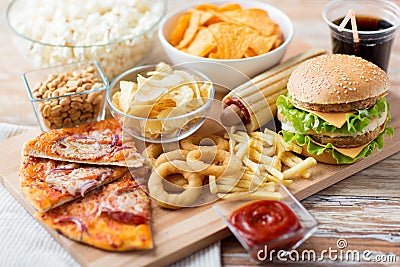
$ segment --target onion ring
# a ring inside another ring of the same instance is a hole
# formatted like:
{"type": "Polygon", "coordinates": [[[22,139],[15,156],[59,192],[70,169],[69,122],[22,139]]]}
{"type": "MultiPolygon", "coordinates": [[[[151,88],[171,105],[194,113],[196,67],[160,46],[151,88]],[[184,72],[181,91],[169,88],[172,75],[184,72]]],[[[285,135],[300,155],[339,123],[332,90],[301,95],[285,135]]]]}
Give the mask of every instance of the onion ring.
{"type": "Polygon", "coordinates": [[[171,174],[173,175],[169,175],[166,177],[165,178],[167,182],[163,184],[164,186],[164,190],[168,192],[173,192],[173,193],[177,192],[181,192],[183,187],[184,187],[188,186],[188,182],[183,175],[179,174],[171,174]]]}
{"type": "Polygon", "coordinates": [[[157,144],[153,143],[146,147],[142,154],[145,158],[147,158],[152,165],[154,165],[155,162],[158,157],[163,153],[163,149],[162,144],[157,144]]]}
{"type": "Polygon", "coordinates": [[[233,155],[229,152],[222,150],[217,150],[213,147],[202,147],[200,148],[189,152],[187,156],[187,162],[190,167],[199,173],[206,176],[211,175],[218,177],[225,175],[236,175],[241,172],[242,162],[237,156],[233,155]]]}
{"type": "Polygon", "coordinates": [[[178,149],[176,150],[175,150],[163,153],[155,160],[154,164],[153,164],[155,168],[163,163],[170,161],[177,160],[182,161],[186,161],[186,157],[189,151],[185,150],[178,149]]]}
{"type": "MultiPolygon", "coordinates": [[[[182,162],[178,164],[173,164],[179,162],[177,161],[163,163],[154,169],[148,181],[148,187],[150,195],[156,199],[159,206],[170,209],[177,209],[189,206],[197,200],[200,195],[202,191],[202,175],[198,173],[184,171],[176,166],[187,165],[187,163],[182,161],[182,162]],[[170,194],[166,192],[163,186],[162,182],[164,178],[172,174],[182,174],[184,178],[188,181],[188,185],[182,188],[184,190],[178,194],[170,194]]],[[[186,169],[191,169],[188,165],[186,169]]]]}
{"type": "Polygon", "coordinates": [[[215,135],[194,134],[180,141],[180,146],[181,144],[182,149],[191,151],[199,149],[199,147],[207,147],[211,146],[214,147],[216,146],[218,150],[223,150],[228,151],[229,149],[229,142],[223,138],[219,136],[215,135]],[[203,145],[201,144],[203,140],[207,140],[208,139],[212,140],[214,144],[212,145],[203,145]]]}

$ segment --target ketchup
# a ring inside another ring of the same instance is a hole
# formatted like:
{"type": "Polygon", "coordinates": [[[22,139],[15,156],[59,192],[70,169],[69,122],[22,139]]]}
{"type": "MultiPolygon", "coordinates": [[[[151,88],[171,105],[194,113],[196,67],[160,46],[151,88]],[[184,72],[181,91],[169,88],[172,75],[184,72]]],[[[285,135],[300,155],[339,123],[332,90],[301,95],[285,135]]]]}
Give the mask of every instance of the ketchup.
{"type": "MultiPolygon", "coordinates": [[[[232,213],[229,219],[230,223],[234,226],[250,248],[276,239],[285,234],[299,230],[301,226],[296,216],[290,208],[285,204],[281,202],[272,200],[259,200],[246,205],[238,209],[232,213]]],[[[294,241],[292,237],[292,239],[280,242],[275,249],[288,249],[302,237],[297,236],[294,241]]]]}

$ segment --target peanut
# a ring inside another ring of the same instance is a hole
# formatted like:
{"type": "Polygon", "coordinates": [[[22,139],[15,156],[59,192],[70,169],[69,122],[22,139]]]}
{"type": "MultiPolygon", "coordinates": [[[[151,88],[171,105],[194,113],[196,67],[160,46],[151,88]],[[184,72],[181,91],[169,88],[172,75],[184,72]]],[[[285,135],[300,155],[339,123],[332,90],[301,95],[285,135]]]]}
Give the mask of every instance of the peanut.
{"type": "Polygon", "coordinates": [[[100,105],[103,101],[103,96],[102,92],[96,92],[85,94],[85,92],[96,88],[100,88],[104,86],[101,80],[97,77],[96,69],[93,65],[80,70],[76,70],[59,74],[50,74],[47,79],[39,83],[36,87],[32,89],[32,94],[36,99],[55,98],[38,104],[38,110],[42,116],[43,126],[49,129],[63,127],[71,127],[78,124],[95,120],[100,112],[100,105]],[[77,93],[82,93],[77,95],[77,93]]]}
{"type": "Polygon", "coordinates": [[[45,105],[42,111],[42,115],[45,117],[48,117],[50,114],[51,110],[51,106],[49,105],[45,105]]]}
{"type": "Polygon", "coordinates": [[[46,128],[50,129],[51,127],[51,122],[48,120],[44,118],[43,121],[44,124],[46,128]]]}
{"type": "Polygon", "coordinates": [[[70,104],[70,98],[63,98],[59,100],[59,104],[63,106],[66,106],[70,104]]]}

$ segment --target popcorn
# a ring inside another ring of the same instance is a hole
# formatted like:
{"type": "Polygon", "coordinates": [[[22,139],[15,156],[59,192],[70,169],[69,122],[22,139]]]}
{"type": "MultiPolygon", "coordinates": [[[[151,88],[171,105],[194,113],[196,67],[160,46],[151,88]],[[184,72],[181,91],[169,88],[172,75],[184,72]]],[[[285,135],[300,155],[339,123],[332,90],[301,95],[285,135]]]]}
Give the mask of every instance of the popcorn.
{"type": "Polygon", "coordinates": [[[99,61],[108,78],[112,79],[118,74],[142,61],[152,48],[152,42],[155,36],[154,25],[156,25],[165,12],[165,4],[163,0],[133,0],[129,1],[123,0],[89,0],[85,1],[73,0],[52,1],[44,0],[21,0],[15,2],[9,17],[10,25],[17,33],[26,37],[24,41],[18,40],[18,44],[23,45],[22,50],[33,63],[39,67],[57,64],[62,64],[89,59],[95,59],[99,61]]]}

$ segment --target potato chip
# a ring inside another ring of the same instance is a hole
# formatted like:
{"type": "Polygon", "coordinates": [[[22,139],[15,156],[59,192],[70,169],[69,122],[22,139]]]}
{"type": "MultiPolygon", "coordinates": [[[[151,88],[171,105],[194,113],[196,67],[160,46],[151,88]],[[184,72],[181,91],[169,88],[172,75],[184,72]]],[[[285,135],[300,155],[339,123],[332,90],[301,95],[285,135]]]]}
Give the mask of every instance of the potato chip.
{"type": "Polygon", "coordinates": [[[252,39],[257,36],[257,32],[253,30],[249,27],[244,25],[239,25],[227,22],[221,22],[211,25],[209,28],[213,35],[215,41],[217,45],[218,50],[217,54],[220,59],[238,59],[242,58],[247,50],[252,39]]]}
{"type": "Polygon", "coordinates": [[[119,91],[115,93],[114,94],[112,97],[112,104],[118,109],[122,111],[122,107],[121,109],[119,101],[120,100],[121,92],[119,91]]]}
{"type": "Polygon", "coordinates": [[[156,66],[155,70],[149,71],[147,77],[138,74],[136,77],[137,82],[123,81],[119,84],[121,90],[113,94],[113,102],[116,107],[122,111],[120,104],[121,100],[125,101],[124,104],[128,109],[127,114],[138,117],[153,119],[157,118],[162,120],[145,120],[140,122],[142,136],[148,138],[157,138],[161,135],[170,135],[172,136],[178,132],[189,128],[191,123],[197,123],[199,118],[187,118],[189,117],[175,118],[175,117],[189,113],[204,105],[206,99],[210,99],[212,84],[201,80],[186,71],[173,69],[165,63],[161,62],[156,66]],[[123,95],[128,96],[123,100],[123,95]],[[167,119],[173,117],[173,119],[167,119]]]}
{"type": "Polygon", "coordinates": [[[201,16],[200,12],[193,12],[192,11],[189,25],[187,28],[184,34],[182,41],[178,44],[177,48],[180,49],[182,49],[186,47],[192,40],[195,36],[198,30],[200,23],[201,16]]]}
{"type": "Polygon", "coordinates": [[[214,38],[211,32],[208,28],[202,27],[199,31],[194,39],[188,47],[186,51],[190,54],[198,56],[203,57],[210,53],[216,46],[216,44],[214,40],[214,38]]]}
{"type": "Polygon", "coordinates": [[[130,105],[130,104],[133,100],[133,95],[135,91],[136,93],[137,88],[134,82],[122,81],[120,83],[121,95],[119,101],[119,105],[121,109],[125,112],[128,112],[130,105]]]}
{"type": "Polygon", "coordinates": [[[173,46],[175,46],[179,44],[182,40],[184,36],[185,32],[188,27],[190,22],[191,14],[189,13],[181,16],[180,17],[177,25],[172,32],[170,37],[170,41],[173,46]]]}
{"type": "Polygon", "coordinates": [[[166,108],[162,110],[157,114],[157,118],[168,118],[172,116],[170,115],[174,109],[175,108],[166,108]]]}
{"type": "Polygon", "coordinates": [[[189,87],[185,85],[179,88],[179,90],[173,90],[169,93],[169,97],[175,102],[176,106],[180,106],[185,104],[192,100],[194,98],[194,94],[193,90],[189,87]]]}
{"type": "Polygon", "coordinates": [[[210,98],[210,89],[212,85],[210,82],[198,82],[197,84],[199,87],[200,92],[200,96],[203,98],[207,98],[206,99],[210,98]]]}
{"type": "Polygon", "coordinates": [[[132,105],[127,113],[132,116],[149,118],[153,118],[157,115],[152,113],[153,105],[132,105]]]}
{"type": "Polygon", "coordinates": [[[161,98],[153,105],[152,112],[157,114],[163,110],[169,108],[176,107],[176,102],[174,100],[170,99],[161,98]]]}
{"type": "Polygon", "coordinates": [[[167,114],[168,118],[174,118],[174,119],[167,120],[163,122],[163,134],[167,134],[176,131],[178,131],[187,127],[190,122],[190,119],[185,117],[181,118],[175,118],[175,117],[183,115],[188,113],[192,110],[188,110],[186,107],[182,106],[178,106],[170,112],[167,114]]]}
{"type": "Polygon", "coordinates": [[[162,132],[162,122],[158,120],[144,120],[146,121],[141,121],[141,127],[144,133],[145,132],[146,132],[153,136],[156,136],[161,134],[162,132]]]}

